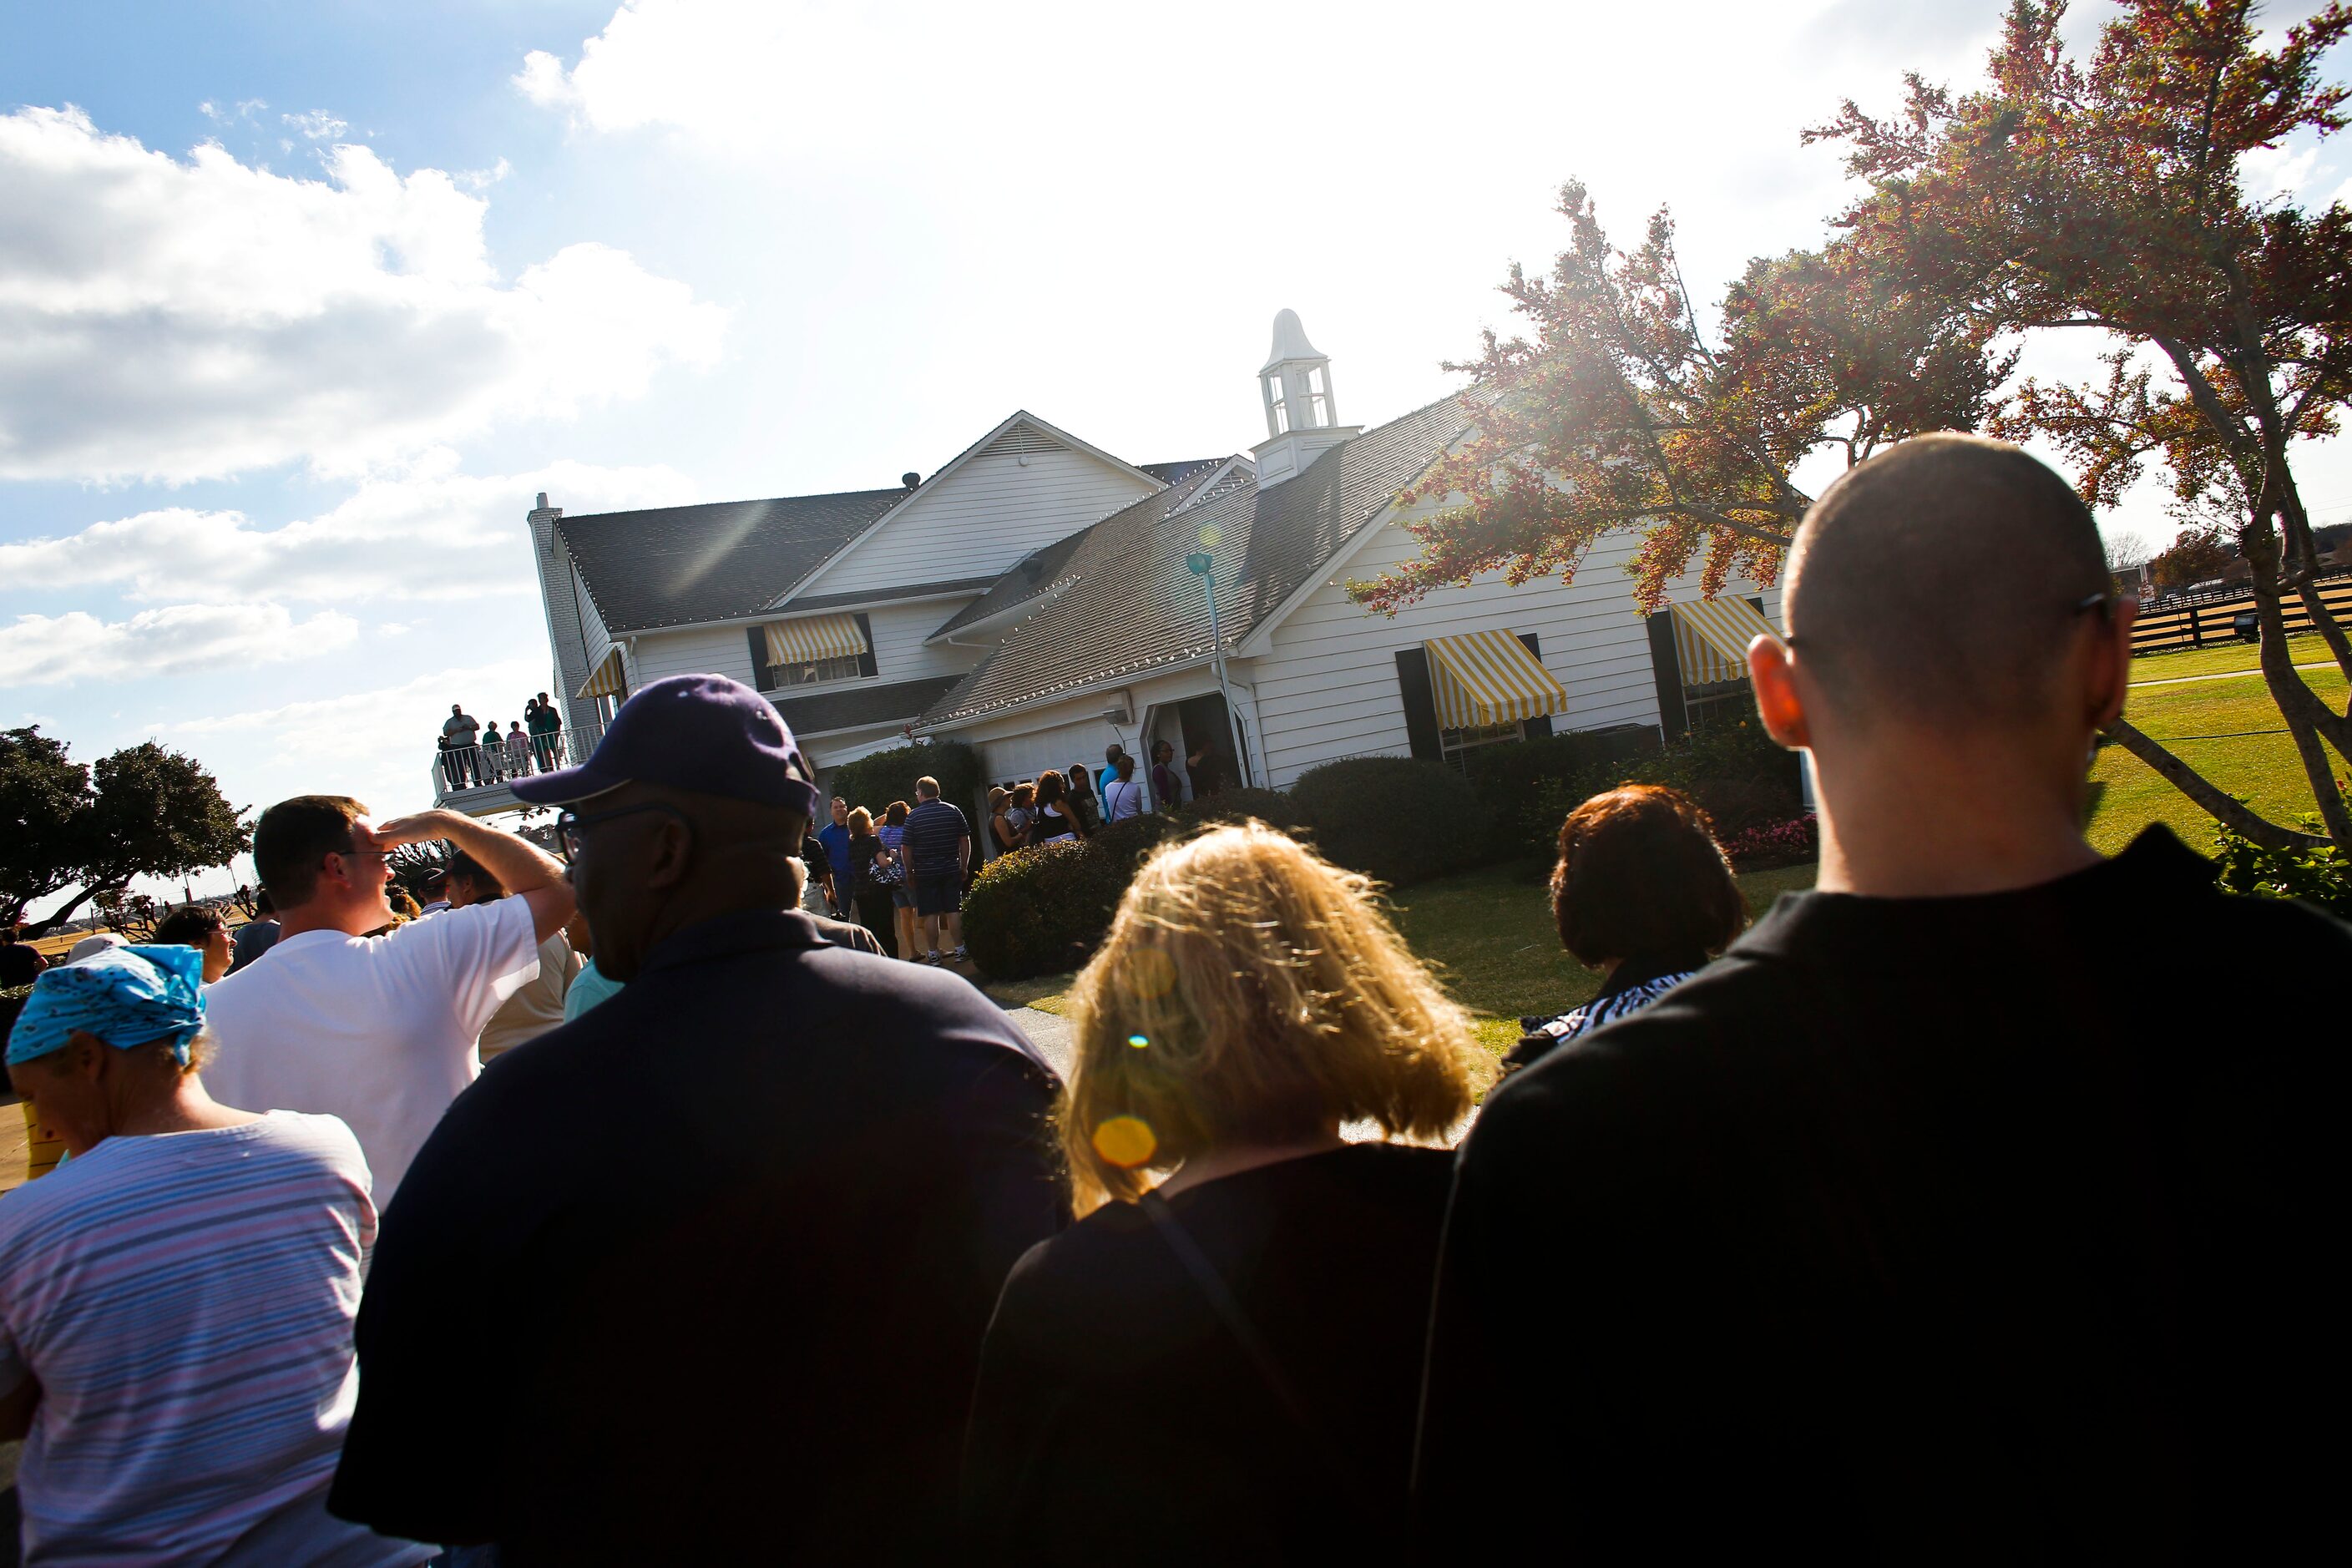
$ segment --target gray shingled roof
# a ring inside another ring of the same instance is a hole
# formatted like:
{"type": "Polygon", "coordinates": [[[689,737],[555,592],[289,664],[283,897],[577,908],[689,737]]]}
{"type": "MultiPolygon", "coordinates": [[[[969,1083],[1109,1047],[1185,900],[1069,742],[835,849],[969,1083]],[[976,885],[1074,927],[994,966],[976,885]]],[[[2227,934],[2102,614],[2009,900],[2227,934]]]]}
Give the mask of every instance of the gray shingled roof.
{"type": "MultiPolygon", "coordinates": [[[[923,714],[926,727],[950,725],[1057,693],[1115,681],[1211,653],[1206,597],[1185,561],[1209,537],[1218,594],[1220,633],[1230,648],[1324,567],[1327,563],[1469,426],[1471,415],[1459,396],[1442,400],[1323,452],[1301,474],[1260,494],[1254,479],[1171,518],[1192,487],[1160,491],[1110,515],[1083,533],[1059,572],[1071,584],[1014,626],[982,663],[923,714]]],[[[1206,479],[1212,464],[1189,478],[1206,479]]]]}
{"type": "Polygon", "coordinates": [[[623,633],[756,615],[908,495],[904,488],[566,517],[556,525],[609,632],[623,633]]]}
{"type": "Polygon", "coordinates": [[[1223,461],[1223,457],[1177,461],[1135,465],[1142,471],[1172,487],[1223,461]]]}
{"type": "Polygon", "coordinates": [[[771,700],[796,736],[821,733],[856,727],[912,720],[961,678],[953,674],[878,685],[845,686],[842,689],[799,697],[772,696],[771,700]]]}

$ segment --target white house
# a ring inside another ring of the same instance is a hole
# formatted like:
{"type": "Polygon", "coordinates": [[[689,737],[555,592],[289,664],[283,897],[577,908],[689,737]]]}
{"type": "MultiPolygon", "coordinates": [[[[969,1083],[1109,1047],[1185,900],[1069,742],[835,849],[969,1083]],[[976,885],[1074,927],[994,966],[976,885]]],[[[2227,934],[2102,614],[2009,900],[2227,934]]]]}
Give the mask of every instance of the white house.
{"type": "MultiPolygon", "coordinates": [[[[1182,759],[1210,752],[1221,780],[1284,787],[1318,763],[1370,753],[1454,760],[1468,749],[1562,730],[1645,724],[1677,732],[1712,704],[1744,695],[1744,642],[1780,605],[1771,587],[1701,605],[1696,581],[1679,586],[1673,613],[1643,618],[1622,568],[1635,542],[1607,541],[1585,560],[1575,581],[1508,585],[1496,574],[1438,591],[1391,617],[1362,609],[1345,590],[1417,552],[1396,496],[1469,430],[1465,403],[1451,396],[1370,428],[1339,424],[1329,364],[1286,310],[1259,379],[1266,437],[1244,453],[1173,463],[1130,464],[1025,411],[1015,412],[932,475],[891,489],[566,518],[541,500],[529,516],[551,646],[575,748],[585,747],[629,690],[675,672],[714,671],[756,685],[774,700],[820,772],[911,737],[969,741],[999,783],[1100,758],[1113,741],[1140,756],[1166,738],[1182,759]]],[[[512,796],[493,786],[438,792],[443,801],[480,814],[512,807],[512,796]]]]}

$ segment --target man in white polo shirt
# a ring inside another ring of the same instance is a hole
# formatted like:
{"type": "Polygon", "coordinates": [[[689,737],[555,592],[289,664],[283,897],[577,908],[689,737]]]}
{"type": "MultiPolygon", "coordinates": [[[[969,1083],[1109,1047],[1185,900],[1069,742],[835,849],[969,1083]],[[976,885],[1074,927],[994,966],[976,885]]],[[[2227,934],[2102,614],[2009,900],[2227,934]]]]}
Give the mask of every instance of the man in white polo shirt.
{"type": "Polygon", "coordinates": [[[387,1208],[401,1178],[449,1104],[478,1074],[478,1037],[500,1005],[538,973],[540,944],[572,917],[574,899],[559,863],[526,841],[452,812],[432,811],[373,826],[359,801],[315,795],[280,802],[264,813],[254,832],[256,866],[278,909],[282,932],[266,964],[249,966],[207,988],[206,1013],[220,1049],[209,1080],[226,1104],[337,1115],[353,1131],[368,1160],[377,1207],[387,1208]],[[445,839],[478,862],[514,896],[439,914],[370,936],[390,923],[388,852],[400,844],[445,839]]]}

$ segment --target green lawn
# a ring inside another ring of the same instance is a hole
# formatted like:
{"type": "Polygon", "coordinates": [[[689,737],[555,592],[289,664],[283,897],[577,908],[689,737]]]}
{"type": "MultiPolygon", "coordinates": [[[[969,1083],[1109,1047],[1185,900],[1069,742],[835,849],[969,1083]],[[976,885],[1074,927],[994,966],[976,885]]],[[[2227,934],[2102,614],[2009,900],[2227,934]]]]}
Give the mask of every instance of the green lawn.
{"type": "MultiPolygon", "coordinates": [[[[2137,682],[2258,670],[2260,659],[2253,645],[2233,642],[2196,649],[2146,655],[2135,661],[2131,679],[2137,682]]],[[[2331,659],[2324,643],[2315,636],[2307,635],[2291,638],[2288,645],[2291,659],[2297,664],[2326,663],[2331,659]]]]}
{"type": "MultiPolygon", "coordinates": [[[[2283,721],[2259,673],[2239,677],[2133,689],[2126,710],[2134,722],[2217,784],[2274,821],[2289,821],[2316,806],[2283,721]]],[[[2164,821],[2192,848],[2210,848],[2211,818],[2126,751],[2112,745],[2102,750],[2090,775],[2099,790],[2088,830],[2093,844],[2105,853],[2117,851],[2150,821],[2164,821]]],[[[2210,663],[2217,671],[2252,664],[2252,649],[2207,649],[2137,661],[2136,679],[2158,679],[2172,673],[2208,673],[2189,661],[2210,663]]],[[[2347,683],[2333,668],[2303,672],[2317,695],[2342,710],[2347,683]]],[[[2321,645],[2306,637],[2294,645],[2298,662],[2307,662],[2321,645]]]]}

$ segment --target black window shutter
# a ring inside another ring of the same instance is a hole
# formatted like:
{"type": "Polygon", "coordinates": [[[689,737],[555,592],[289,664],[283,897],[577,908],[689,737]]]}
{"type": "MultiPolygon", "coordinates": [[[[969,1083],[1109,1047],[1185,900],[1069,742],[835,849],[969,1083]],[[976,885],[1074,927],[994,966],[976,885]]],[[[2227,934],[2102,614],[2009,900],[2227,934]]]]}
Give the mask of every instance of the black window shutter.
{"type": "Polygon", "coordinates": [[[1665,738],[1671,743],[1688,730],[1688,720],[1683,699],[1683,679],[1675,641],[1671,609],[1660,609],[1646,617],[1661,725],[1665,738]]]}
{"type": "MultiPolygon", "coordinates": [[[[1523,729],[1524,738],[1529,740],[1549,737],[1552,733],[1552,715],[1541,715],[1525,721],[1523,729]]],[[[1530,654],[1540,663],[1540,639],[1537,633],[1516,634],[1530,654]]]]}
{"type": "Polygon", "coordinates": [[[1398,650],[1395,657],[1412,754],[1415,759],[1442,760],[1440,731],[1425,648],[1418,647],[1398,650]]]}
{"type": "Polygon", "coordinates": [[[776,689],[772,672],[768,664],[763,627],[758,626],[746,627],[747,638],[755,687],[763,691],[776,689]]]}
{"type": "Polygon", "coordinates": [[[855,618],[866,649],[859,655],[859,671],[861,676],[871,678],[877,675],[878,668],[873,647],[873,639],[869,616],[864,612],[855,614],[855,618]]]}

